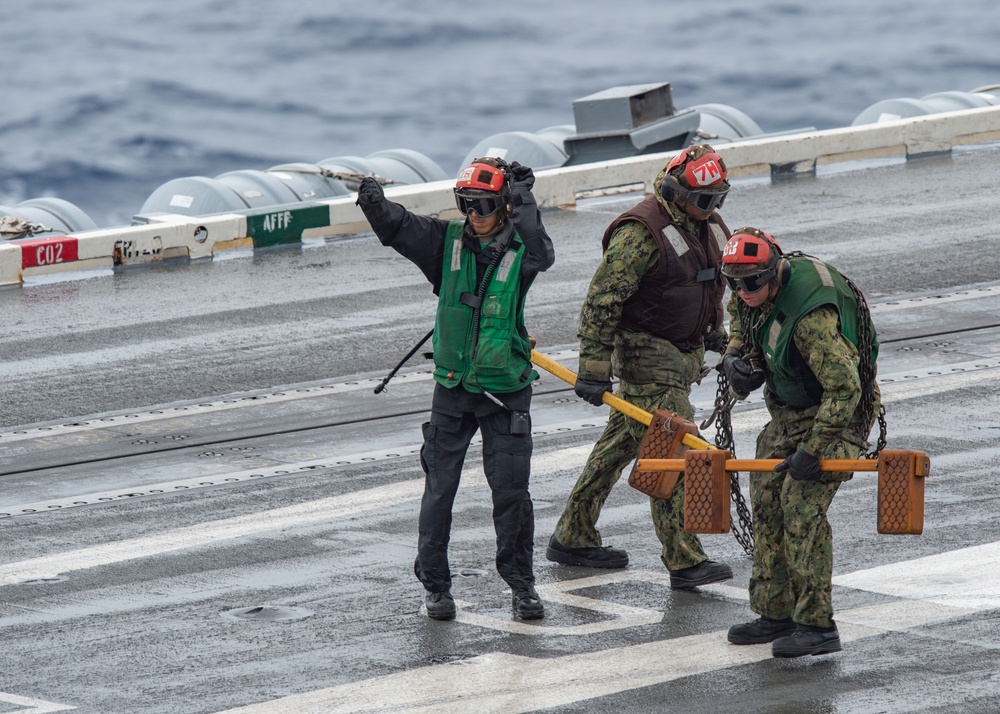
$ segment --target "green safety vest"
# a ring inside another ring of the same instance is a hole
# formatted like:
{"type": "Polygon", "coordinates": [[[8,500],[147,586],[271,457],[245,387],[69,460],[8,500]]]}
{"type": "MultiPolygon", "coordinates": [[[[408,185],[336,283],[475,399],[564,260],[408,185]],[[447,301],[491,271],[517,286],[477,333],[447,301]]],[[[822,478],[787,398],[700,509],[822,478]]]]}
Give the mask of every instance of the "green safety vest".
{"type": "MultiPolygon", "coordinates": [[[[832,266],[809,256],[789,257],[790,278],[782,285],[769,314],[754,330],[757,342],[760,346],[768,366],[767,385],[779,401],[794,407],[803,408],[816,405],[821,401],[823,390],[819,382],[793,344],[794,330],[801,318],[823,305],[832,305],[838,312],[842,335],[858,348],[858,302],[854,293],[843,277],[832,266]]],[[[878,343],[872,327],[872,365],[878,357],[878,343]]]]}
{"type": "Polygon", "coordinates": [[[539,376],[530,365],[531,347],[524,328],[524,304],[521,293],[521,260],[525,248],[517,233],[512,234],[510,246],[492,274],[481,303],[478,338],[472,345],[475,313],[474,307],[462,301],[464,293],[466,301],[477,293],[475,253],[463,247],[462,238],[465,224],[461,221],[451,221],[445,237],[442,279],[433,336],[433,350],[435,363],[434,380],[446,387],[454,387],[461,383],[471,392],[508,393],[518,391],[539,376]]]}

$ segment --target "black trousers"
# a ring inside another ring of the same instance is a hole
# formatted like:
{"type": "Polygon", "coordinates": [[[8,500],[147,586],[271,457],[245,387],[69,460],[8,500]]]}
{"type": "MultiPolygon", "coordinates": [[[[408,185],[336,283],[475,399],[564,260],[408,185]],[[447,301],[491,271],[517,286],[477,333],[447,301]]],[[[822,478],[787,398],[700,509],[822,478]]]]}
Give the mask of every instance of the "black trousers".
{"type": "Polygon", "coordinates": [[[426,475],[419,519],[418,554],[415,563],[415,574],[427,590],[433,592],[448,591],[452,584],[447,552],[452,520],[452,510],[469,444],[477,430],[482,432],[484,472],[492,492],[494,529],[496,533],[496,567],[499,574],[515,592],[534,585],[533,548],[534,527],[533,506],[528,488],[532,447],[532,434],[511,434],[511,409],[527,413],[530,407],[531,387],[509,394],[497,395],[509,408],[499,406],[481,394],[473,394],[461,387],[449,389],[437,384],[435,390],[430,421],[423,425],[424,443],[421,452],[421,463],[426,475]]]}

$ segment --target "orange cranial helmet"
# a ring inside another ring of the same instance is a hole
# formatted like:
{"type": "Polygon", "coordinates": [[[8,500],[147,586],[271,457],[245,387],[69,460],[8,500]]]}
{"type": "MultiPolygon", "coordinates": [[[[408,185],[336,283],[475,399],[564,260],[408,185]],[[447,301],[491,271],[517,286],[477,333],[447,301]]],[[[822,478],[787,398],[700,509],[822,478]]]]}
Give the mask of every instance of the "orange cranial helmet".
{"type": "Polygon", "coordinates": [[[764,287],[776,276],[782,252],[777,243],[771,235],[752,227],[743,227],[734,232],[724,248],[722,258],[723,263],[722,272],[730,288],[735,292],[742,290],[747,293],[754,293],[764,287]]]}

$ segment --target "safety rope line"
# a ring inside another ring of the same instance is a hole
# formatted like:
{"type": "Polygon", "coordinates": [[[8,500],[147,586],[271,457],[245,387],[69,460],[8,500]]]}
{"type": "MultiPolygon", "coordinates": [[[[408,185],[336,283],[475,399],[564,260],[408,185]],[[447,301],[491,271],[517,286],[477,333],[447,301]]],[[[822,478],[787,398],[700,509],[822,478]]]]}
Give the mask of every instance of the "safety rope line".
{"type": "Polygon", "coordinates": [[[53,229],[38,223],[32,223],[25,219],[12,216],[4,216],[0,218],[0,238],[8,240],[13,240],[48,232],[53,232],[53,229]]]}
{"type": "Polygon", "coordinates": [[[366,178],[373,178],[381,185],[387,185],[399,183],[395,180],[379,176],[373,173],[351,172],[334,171],[318,166],[314,169],[279,167],[267,170],[273,172],[303,173],[316,175],[320,175],[326,178],[339,180],[349,184],[355,184],[360,185],[361,181],[366,178]]]}

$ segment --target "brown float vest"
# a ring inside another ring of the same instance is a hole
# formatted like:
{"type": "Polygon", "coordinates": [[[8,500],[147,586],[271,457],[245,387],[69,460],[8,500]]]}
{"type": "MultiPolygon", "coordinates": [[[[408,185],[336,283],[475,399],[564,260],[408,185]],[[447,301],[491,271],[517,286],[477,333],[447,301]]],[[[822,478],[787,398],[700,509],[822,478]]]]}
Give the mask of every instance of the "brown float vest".
{"type": "Polygon", "coordinates": [[[708,329],[721,327],[721,301],[725,288],[720,269],[722,249],[731,234],[718,214],[714,213],[700,225],[701,236],[695,237],[676,224],[654,195],[650,196],[614,220],[605,231],[601,247],[606,251],[613,233],[627,221],[638,221],[651,233],[659,248],[659,258],[655,270],[641,278],[637,292],[624,303],[620,324],[627,329],[648,333],[671,342],[682,351],[689,352],[701,346],[708,329]]]}

